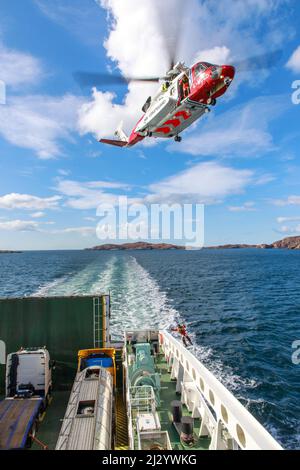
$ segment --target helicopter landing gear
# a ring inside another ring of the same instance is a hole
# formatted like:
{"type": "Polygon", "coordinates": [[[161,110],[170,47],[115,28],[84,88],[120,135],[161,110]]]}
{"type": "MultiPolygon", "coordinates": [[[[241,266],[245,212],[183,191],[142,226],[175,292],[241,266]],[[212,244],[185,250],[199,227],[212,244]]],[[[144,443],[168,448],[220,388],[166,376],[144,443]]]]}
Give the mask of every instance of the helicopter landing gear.
{"type": "Polygon", "coordinates": [[[181,142],[182,141],[182,137],[178,135],[177,134],[174,138],[174,141],[177,142],[181,142]]]}
{"type": "Polygon", "coordinates": [[[209,97],[207,101],[207,104],[213,106],[215,106],[217,102],[215,98],[211,98],[209,97]]]}

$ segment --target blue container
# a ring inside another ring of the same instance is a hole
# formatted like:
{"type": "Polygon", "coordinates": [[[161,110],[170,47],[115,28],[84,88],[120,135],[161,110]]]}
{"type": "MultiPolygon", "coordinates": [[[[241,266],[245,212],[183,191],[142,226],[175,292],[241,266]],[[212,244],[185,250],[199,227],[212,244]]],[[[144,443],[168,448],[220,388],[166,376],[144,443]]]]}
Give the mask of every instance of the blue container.
{"type": "Polygon", "coordinates": [[[113,366],[113,362],[112,358],[108,357],[91,357],[86,359],[86,367],[99,366],[106,368],[112,367],[113,366]]]}

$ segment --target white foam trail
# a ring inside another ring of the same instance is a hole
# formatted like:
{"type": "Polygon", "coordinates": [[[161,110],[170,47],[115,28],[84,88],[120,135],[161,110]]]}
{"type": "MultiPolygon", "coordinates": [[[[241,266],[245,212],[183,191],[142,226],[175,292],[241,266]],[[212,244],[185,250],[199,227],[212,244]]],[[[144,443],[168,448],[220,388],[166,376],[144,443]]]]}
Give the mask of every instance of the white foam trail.
{"type": "Polygon", "coordinates": [[[215,357],[213,349],[196,344],[196,337],[193,331],[193,323],[182,319],[179,312],[171,306],[166,294],[160,288],[155,279],[139,264],[134,256],[128,256],[123,255],[112,255],[104,265],[97,261],[92,263],[82,270],[74,275],[62,277],[39,288],[35,295],[41,296],[52,295],[74,295],[78,294],[97,295],[110,292],[112,305],[111,329],[112,337],[116,339],[122,339],[124,329],[141,329],[154,328],[167,329],[177,321],[185,321],[188,327],[191,338],[194,344],[190,351],[228,388],[232,391],[257,387],[256,381],[242,378],[237,375],[228,367],[224,367],[223,362],[215,357]]]}
{"type": "Polygon", "coordinates": [[[68,276],[67,275],[50,282],[49,282],[44,285],[40,286],[37,291],[30,295],[34,297],[45,297],[52,294],[52,292],[56,290],[56,288],[65,283],[68,278],[68,276]]]}
{"type": "Polygon", "coordinates": [[[116,338],[121,338],[123,330],[133,328],[137,329],[148,328],[164,328],[168,327],[173,323],[176,316],[178,316],[178,312],[169,305],[167,297],[165,293],[161,291],[157,283],[150,275],[137,261],[133,256],[127,257],[122,256],[115,260],[112,271],[100,275],[98,280],[94,287],[103,292],[111,292],[112,309],[111,328],[112,336],[116,338]]]}
{"type": "MultiPolygon", "coordinates": [[[[168,329],[177,321],[183,321],[178,311],[170,305],[166,293],[161,290],[156,280],[152,278],[148,271],[139,264],[135,257],[131,256],[129,258],[125,257],[118,260],[121,265],[113,264],[114,273],[111,269],[108,273],[100,274],[98,283],[96,284],[102,292],[111,292],[112,309],[111,330],[113,337],[121,339],[123,331],[127,329],[153,328],[168,329]]],[[[201,346],[196,343],[196,337],[192,330],[192,323],[186,322],[189,330],[191,329],[190,335],[194,344],[190,351],[213,372],[216,377],[228,388],[232,391],[248,388],[254,388],[258,385],[256,381],[241,377],[234,373],[232,369],[223,365],[222,361],[214,357],[214,353],[213,349],[201,346]]]]}
{"type": "Polygon", "coordinates": [[[89,287],[88,292],[90,294],[97,294],[102,293],[107,294],[111,291],[111,287],[113,282],[113,275],[116,269],[117,257],[113,255],[107,262],[103,271],[99,273],[94,277],[92,285],[89,287]]]}
{"type": "Polygon", "coordinates": [[[110,259],[103,265],[97,262],[93,262],[76,274],[67,275],[50,282],[45,285],[40,287],[32,296],[57,296],[80,295],[87,295],[92,294],[98,295],[102,293],[106,293],[106,291],[101,291],[97,290],[97,285],[94,280],[100,275],[99,272],[103,271],[103,277],[108,276],[108,273],[112,270],[114,259],[110,259]]]}

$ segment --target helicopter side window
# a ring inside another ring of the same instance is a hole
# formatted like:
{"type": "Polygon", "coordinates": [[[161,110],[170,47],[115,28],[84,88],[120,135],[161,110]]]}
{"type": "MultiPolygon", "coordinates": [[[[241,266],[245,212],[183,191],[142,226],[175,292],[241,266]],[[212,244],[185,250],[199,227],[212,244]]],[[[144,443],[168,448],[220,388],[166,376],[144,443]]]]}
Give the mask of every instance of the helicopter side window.
{"type": "Polygon", "coordinates": [[[197,77],[201,74],[206,71],[207,67],[206,64],[202,63],[198,64],[195,68],[195,76],[197,77]]]}
{"type": "Polygon", "coordinates": [[[198,64],[197,65],[194,70],[195,76],[196,77],[198,77],[209,68],[213,67],[217,67],[212,65],[214,64],[211,64],[206,62],[202,62],[198,64]]]}

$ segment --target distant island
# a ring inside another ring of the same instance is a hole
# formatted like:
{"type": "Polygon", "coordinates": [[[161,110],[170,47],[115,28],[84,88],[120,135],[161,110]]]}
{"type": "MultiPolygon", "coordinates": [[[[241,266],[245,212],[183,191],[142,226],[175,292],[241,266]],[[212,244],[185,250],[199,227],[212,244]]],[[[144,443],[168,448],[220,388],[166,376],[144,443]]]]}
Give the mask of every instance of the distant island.
{"type": "Polygon", "coordinates": [[[214,246],[210,246],[206,248],[211,249],[237,249],[248,248],[271,249],[300,249],[300,236],[290,236],[292,237],[287,237],[281,240],[275,241],[274,243],[268,244],[229,244],[214,246]]]}
{"type": "MultiPolygon", "coordinates": [[[[93,248],[86,248],[86,250],[93,251],[100,251],[123,250],[184,250],[189,248],[183,245],[179,245],[164,243],[154,243],[144,242],[140,241],[140,242],[127,243],[119,244],[104,244],[92,247],[93,248]]],[[[264,249],[291,249],[295,250],[300,249],[300,236],[291,236],[274,242],[270,244],[229,244],[204,247],[210,249],[243,249],[247,248],[264,249]]]]}
{"type": "Polygon", "coordinates": [[[87,250],[103,251],[114,250],[155,250],[153,249],[160,250],[183,250],[187,247],[178,245],[163,243],[154,243],[144,242],[139,242],[128,243],[118,244],[104,244],[96,246],[91,248],[87,248],[87,250]]]}
{"type": "Polygon", "coordinates": [[[21,251],[6,250],[0,250],[0,254],[15,253],[21,253],[21,251]]]}

